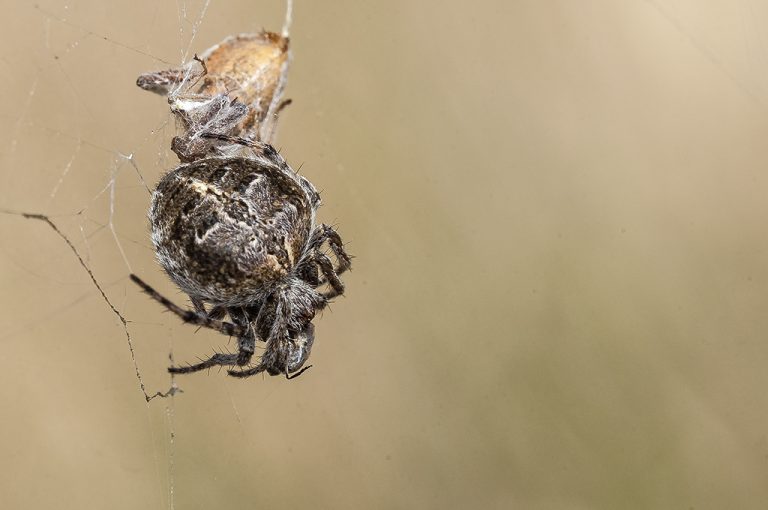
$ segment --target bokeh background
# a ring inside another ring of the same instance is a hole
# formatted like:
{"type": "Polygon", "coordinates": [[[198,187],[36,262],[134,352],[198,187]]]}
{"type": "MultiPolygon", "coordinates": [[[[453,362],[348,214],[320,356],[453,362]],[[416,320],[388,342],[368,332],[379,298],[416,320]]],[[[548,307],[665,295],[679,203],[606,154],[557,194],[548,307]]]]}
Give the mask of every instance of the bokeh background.
{"type": "MultiPolygon", "coordinates": [[[[296,102],[282,115],[278,143],[284,155],[323,191],[322,221],[336,224],[356,258],[346,294],[318,319],[312,369],[295,381],[263,377],[234,381],[216,370],[176,379],[183,393],[145,403],[123,329],[64,242],[45,223],[0,214],[0,505],[4,508],[489,508],[564,509],[623,508],[766,508],[768,504],[768,264],[768,5],[752,0],[719,0],[384,2],[296,2],[292,32],[293,63],[287,93],[296,102]]],[[[180,324],[132,286],[126,276],[134,270],[166,294],[185,302],[154,263],[145,217],[150,187],[177,162],[167,148],[174,129],[164,100],[135,88],[137,74],[174,65],[233,33],[281,28],[285,6],[281,1],[41,1],[37,3],[2,0],[0,127],[0,209],[48,213],[73,243],[128,324],[138,368],[149,394],[169,388],[168,353],[181,363],[229,346],[225,337],[180,324]]]]}

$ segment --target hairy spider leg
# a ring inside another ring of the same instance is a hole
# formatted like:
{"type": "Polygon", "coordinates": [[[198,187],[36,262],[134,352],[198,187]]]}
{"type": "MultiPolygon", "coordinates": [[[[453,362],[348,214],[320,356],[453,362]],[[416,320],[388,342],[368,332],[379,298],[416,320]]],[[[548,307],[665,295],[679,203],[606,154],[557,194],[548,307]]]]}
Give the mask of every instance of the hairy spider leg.
{"type": "Polygon", "coordinates": [[[324,279],[320,281],[318,285],[329,284],[333,290],[320,294],[328,300],[344,293],[344,285],[338,276],[349,269],[351,265],[351,257],[345,252],[341,238],[333,228],[323,223],[314,230],[312,238],[307,246],[312,255],[308,261],[317,265],[323,274],[324,279]],[[334,268],[330,258],[321,251],[321,247],[326,241],[337,260],[337,267],[334,268]]]}
{"type": "Polygon", "coordinates": [[[194,307],[197,312],[202,313],[209,317],[209,318],[219,320],[223,319],[227,312],[226,307],[220,306],[213,306],[210,310],[206,310],[204,302],[202,300],[190,296],[190,299],[194,307]]]}
{"type": "MultiPolygon", "coordinates": [[[[250,318],[249,312],[245,308],[239,307],[230,307],[227,309],[230,316],[235,323],[247,329],[247,334],[238,338],[238,355],[236,363],[239,367],[249,363],[255,352],[255,345],[257,338],[257,334],[250,318]]],[[[261,313],[261,308],[256,316],[259,317],[261,313]]]]}
{"type": "Polygon", "coordinates": [[[193,304],[198,311],[185,310],[171,302],[134,274],[129,276],[142,290],[178,316],[185,322],[210,328],[230,336],[238,335],[238,353],[216,353],[212,357],[197,364],[181,367],[169,367],[168,371],[175,374],[189,373],[202,370],[216,366],[245,365],[249,363],[255,351],[255,334],[252,327],[247,324],[247,315],[234,308],[222,312],[220,307],[214,307],[211,312],[223,315],[228,311],[232,318],[237,324],[230,323],[214,319],[206,312],[202,301],[193,298],[193,304]]]}
{"type": "Polygon", "coordinates": [[[169,367],[168,372],[176,374],[191,373],[217,366],[245,365],[249,363],[255,351],[255,337],[251,329],[248,333],[238,338],[238,353],[216,353],[208,359],[196,364],[180,367],[169,367]]]}
{"type": "Polygon", "coordinates": [[[179,367],[168,367],[168,373],[179,374],[191,373],[211,368],[215,366],[229,366],[237,364],[239,353],[216,353],[208,359],[196,364],[179,367]]]}
{"type": "Polygon", "coordinates": [[[313,256],[314,261],[320,268],[324,276],[331,288],[331,290],[327,292],[321,292],[320,295],[327,299],[331,299],[344,293],[344,285],[339,278],[329,257],[318,251],[313,256]]]}
{"type": "Polygon", "coordinates": [[[160,294],[136,275],[131,273],[130,279],[135,283],[147,294],[181,319],[185,323],[197,325],[209,328],[229,336],[235,336],[239,337],[247,334],[247,328],[229,322],[213,319],[204,313],[184,309],[175,304],[160,294]]]}
{"type": "MultiPolygon", "coordinates": [[[[242,371],[228,370],[228,375],[238,378],[246,378],[257,374],[266,371],[266,367],[261,365],[242,371]]],[[[310,369],[314,365],[309,365],[304,367],[297,372],[290,374],[283,372],[288,380],[293,379],[298,377],[306,371],[310,369]]]]}
{"type": "Polygon", "coordinates": [[[319,240],[319,245],[326,241],[327,241],[338,262],[338,265],[335,271],[338,276],[348,270],[351,266],[351,257],[346,252],[343,247],[343,242],[339,234],[331,227],[325,224],[321,224],[318,230],[321,230],[319,240]]]}

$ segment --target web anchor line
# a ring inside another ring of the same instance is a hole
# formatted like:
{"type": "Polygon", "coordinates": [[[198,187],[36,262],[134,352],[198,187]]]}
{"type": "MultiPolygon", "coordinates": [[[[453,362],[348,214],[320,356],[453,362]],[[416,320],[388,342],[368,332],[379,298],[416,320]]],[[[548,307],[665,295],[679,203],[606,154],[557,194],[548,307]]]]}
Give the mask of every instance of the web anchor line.
{"type": "Polygon", "coordinates": [[[175,378],[171,377],[171,384],[168,390],[164,391],[158,391],[150,395],[147,391],[136,358],[132,338],[128,326],[128,322],[123,315],[114,305],[108,297],[81,255],[77,249],[67,236],[62,232],[49,216],[43,214],[9,210],[5,209],[0,209],[0,213],[9,215],[18,216],[27,219],[40,221],[48,225],[68,246],[77,258],[79,263],[88,275],[92,283],[99,292],[102,298],[117,317],[121,323],[124,331],[135,373],[141,391],[147,403],[156,398],[167,398],[184,391],[176,385],[175,378]]]}

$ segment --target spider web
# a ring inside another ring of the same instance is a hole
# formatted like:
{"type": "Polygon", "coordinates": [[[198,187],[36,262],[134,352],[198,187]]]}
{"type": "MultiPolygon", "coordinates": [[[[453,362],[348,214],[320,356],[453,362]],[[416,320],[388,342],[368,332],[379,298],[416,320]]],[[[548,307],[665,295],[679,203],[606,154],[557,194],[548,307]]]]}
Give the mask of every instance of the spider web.
{"type": "Polygon", "coordinates": [[[766,498],[765,375],[765,199],[768,3],[644,0],[637,2],[388,2],[302,3],[296,14],[312,21],[293,31],[296,56],[285,97],[298,100],[279,123],[285,150],[309,150],[308,175],[324,197],[321,219],[340,226],[360,271],[347,281],[350,299],[323,318],[312,360],[323,373],[288,384],[275,378],[237,383],[219,372],[171,379],[165,368],[232,347],[225,336],[181,324],[128,281],[133,272],[180,305],[188,303],[156,265],[145,219],[152,187],[178,160],[168,149],[176,128],[164,100],[134,86],[139,73],[174,67],[233,33],[280,29],[286,14],[284,0],[175,0],[40,0],[5,4],[0,64],[5,79],[0,101],[0,346],[2,501],[2,508],[250,508],[257,506],[344,508],[620,508],[624,506],[747,508],[766,498]]]}
{"type": "MultiPolygon", "coordinates": [[[[140,72],[176,67],[229,33],[209,34],[205,45],[199,39],[213,2],[209,0],[185,0],[169,6],[151,2],[110,4],[109,9],[90,1],[65,2],[55,0],[19,7],[18,22],[25,32],[10,42],[0,58],[0,65],[14,78],[0,105],[5,133],[0,149],[0,171],[4,185],[0,188],[0,220],[12,243],[3,247],[2,268],[5,288],[23,288],[16,297],[36,305],[19,308],[5,302],[14,319],[3,325],[2,340],[15,343],[44,343],[38,339],[66,327],[66,348],[73,353],[94,350],[94,336],[103,335],[97,355],[55,355],[70,362],[72,371],[87,371],[92,364],[109,365],[121,383],[132,377],[136,396],[147,403],[147,426],[152,438],[161,502],[169,508],[174,508],[175,446],[176,437],[174,396],[183,390],[164,367],[174,363],[174,335],[168,332],[179,325],[156,312],[148,319],[143,311],[151,305],[127,279],[130,273],[157,277],[145,214],[154,181],[178,162],[168,148],[176,129],[164,100],[135,88],[135,80],[140,72]],[[163,437],[154,432],[161,421],[163,437]],[[157,338],[168,337],[168,342],[158,344],[157,338]],[[158,399],[166,403],[149,406],[158,399]]],[[[232,32],[258,31],[258,12],[250,24],[233,27],[232,32]]],[[[283,30],[287,34],[292,6],[289,0],[283,30]]],[[[229,395],[234,416],[240,422],[234,398],[229,395]]],[[[213,346],[227,341],[211,336],[213,346]]],[[[162,280],[158,289],[173,289],[162,280]]],[[[187,304],[180,296],[172,294],[180,304],[187,304]]]]}

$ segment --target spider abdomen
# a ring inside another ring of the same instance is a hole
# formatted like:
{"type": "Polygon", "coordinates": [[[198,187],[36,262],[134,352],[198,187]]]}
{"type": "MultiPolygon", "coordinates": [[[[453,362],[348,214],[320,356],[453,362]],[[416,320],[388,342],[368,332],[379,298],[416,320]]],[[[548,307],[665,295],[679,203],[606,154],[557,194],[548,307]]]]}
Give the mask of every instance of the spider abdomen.
{"type": "Polygon", "coordinates": [[[213,303],[229,306],[245,305],[263,297],[290,274],[302,256],[314,224],[315,197],[310,194],[315,190],[306,187],[306,182],[286,166],[282,167],[266,159],[234,157],[228,158],[211,157],[180,166],[163,177],[153,194],[150,215],[152,238],[160,264],[179,287],[192,296],[213,303]]]}

